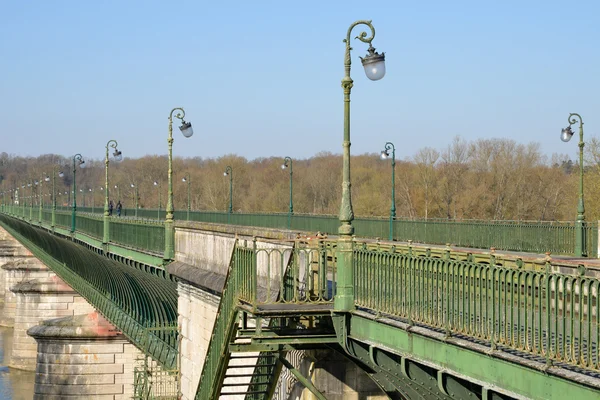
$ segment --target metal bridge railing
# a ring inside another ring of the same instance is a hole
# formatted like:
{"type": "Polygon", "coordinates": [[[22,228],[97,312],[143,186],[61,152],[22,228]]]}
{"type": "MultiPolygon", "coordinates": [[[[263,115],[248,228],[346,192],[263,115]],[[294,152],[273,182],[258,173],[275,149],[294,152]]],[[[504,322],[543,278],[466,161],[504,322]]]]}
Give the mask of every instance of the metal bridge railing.
{"type": "Polygon", "coordinates": [[[401,318],[409,323],[438,329],[448,335],[460,335],[488,342],[492,348],[503,348],[531,354],[546,360],[547,364],[562,363],[600,371],[600,326],[598,318],[600,307],[600,280],[594,277],[569,275],[551,272],[549,260],[544,271],[525,270],[497,265],[479,263],[372,250],[365,247],[354,250],[356,307],[401,318]]]}
{"type": "Polygon", "coordinates": [[[122,245],[138,249],[162,254],[164,252],[165,240],[165,229],[162,221],[152,221],[130,220],[120,219],[116,217],[111,217],[109,226],[110,232],[110,241],[122,245]]]}

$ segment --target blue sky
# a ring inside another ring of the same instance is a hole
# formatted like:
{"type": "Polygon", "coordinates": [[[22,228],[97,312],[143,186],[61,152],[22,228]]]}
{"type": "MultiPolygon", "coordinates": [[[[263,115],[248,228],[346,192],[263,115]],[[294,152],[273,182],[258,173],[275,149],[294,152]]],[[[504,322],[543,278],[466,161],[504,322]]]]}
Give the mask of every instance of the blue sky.
{"type": "Polygon", "coordinates": [[[189,157],[217,157],[232,153],[250,158],[287,155],[297,158],[308,158],[323,150],[341,154],[343,97],[340,81],[343,76],[344,37],[350,24],[357,19],[371,19],[376,29],[375,48],[386,53],[387,76],[376,83],[366,79],[358,58],[366,53],[366,44],[353,40],[352,154],[380,151],[386,141],[394,142],[399,160],[414,155],[420,147],[444,148],[457,134],[469,140],[479,138],[510,138],[520,143],[541,142],[543,153],[577,154],[576,143],[563,144],[559,139],[560,129],[566,125],[569,111],[583,115],[586,139],[600,134],[600,1],[366,1],[167,1],[4,1],[0,3],[0,74],[0,119],[1,151],[19,155],[82,153],[86,158],[102,158],[107,140],[116,139],[125,156],[138,157],[148,154],[166,154],[168,114],[173,107],[184,106],[196,133],[188,140],[175,131],[174,155],[189,157]]]}

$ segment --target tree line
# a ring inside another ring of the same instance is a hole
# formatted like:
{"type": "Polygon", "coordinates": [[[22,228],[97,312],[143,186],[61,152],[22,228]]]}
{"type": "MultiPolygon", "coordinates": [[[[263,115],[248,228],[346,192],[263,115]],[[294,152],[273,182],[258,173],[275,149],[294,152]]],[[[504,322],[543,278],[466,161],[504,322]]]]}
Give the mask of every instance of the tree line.
{"type": "MultiPolygon", "coordinates": [[[[481,219],[486,220],[575,220],[580,166],[564,155],[545,156],[537,143],[521,144],[509,139],[479,139],[471,141],[456,136],[448,146],[440,150],[430,147],[420,149],[411,157],[396,161],[395,184],[397,218],[481,219]]],[[[189,173],[192,210],[226,211],[229,203],[229,176],[224,176],[226,165],[233,168],[233,212],[287,212],[289,203],[289,169],[282,169],[283,157],[258,158],[253,160],[230,154],[215,158],[174,158],[173,163],[174,207],[179,210],[187,209],[187,183],[181,179],[189,173]]],[[[338,214],[341,190],[342,155],[321,152],[311,158],[293,160],[293,200],[295,213],[338,214]]],[[[115,203],[120,200],[125,208],[134,208],[136,191],[130,185],[137,185],[139,208],[166,208],[167,192],[167,156],[148,155],[137,159],[127,158],[120,162],[111,161],[109,168],[109,196],[115,203]]],[[[24,196],[30,196],[31,187],[20,188],[28,182],[42,179],[41,191],[43,202],[50,204],[52,185],[43,178],[52,175],[52,170],[64,172],[64,178],[56,176],[57,204],[65,206],[72,204],[73,162],[70,157],[52,154],[35,157],[24,157],[0,153],[0,191],[5,192],[4,201],[9,202],[9,189],[19,188],[24,196]]],[[[391,163],[372,153],[352,156],[351,163],[353,207],[356,216],[389,216],[391,201],[391,163]]],[[[77,168],[77,205],[101,207],[104,203],[105,172],[103,160],[85,159],[85,168],[77,168]]],[[[600,193],[600,143],[593,138],[586,146],[585,176],[586,220],[593,221],[600,219],[600,209],[595,200],[600,193]]],[[[37,185],[32,192],[37,196],[37,185]]]]}

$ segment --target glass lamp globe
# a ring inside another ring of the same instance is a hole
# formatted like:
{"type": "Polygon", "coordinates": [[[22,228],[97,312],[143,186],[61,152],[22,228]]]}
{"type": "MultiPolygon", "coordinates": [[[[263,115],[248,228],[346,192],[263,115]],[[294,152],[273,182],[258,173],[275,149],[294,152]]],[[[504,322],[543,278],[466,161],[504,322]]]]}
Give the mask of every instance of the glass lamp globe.
{"type": "Polygon", "coordinates": [[[184,178],[182,178],[182,182],[187,182],[187,180],[184,176],[184,178]]]}
{"type": "Polygon", "coordinates": [[[389,156],[388,152],[386,150],[382,150],[380,156],[382,160],[384,160],[388,158],[389,156]]]}
{"type": "Polygon", "coordinates": [[[80,160],[79,163],[79,167],[81,168],[85,168],[86,166],[85,162],[84,160],[80,160]]]}
{"type": "Polygon", "coordinates": [[[374,47],[370,46],[368,50],[368,55],[363,58],[361,56],[361,61],[365,70],[366,76],[371,80],[376,81],[382,79],[385,75],[386,71],[385,66],[385,53],[380,54],[376,52],[374,47]]]}
{"type": "Polygon", "coordinates": [[[228,173],[226,172],[223,173],[224,176],[228,176],[228,173]]]}
{"type": "Polygon", "coordinates": [[[287,167],[287,165],[286,164],[282,164],[281,167],[282,169],[286,169],[287,167]]]}
{"type": "Polygon", "coordinates": [[[118,162],[122,160],[122,152],[118,150],[114,150],[116,151],[113,154],[114,159],[118,162]]]}
{"type": "Polygon", "coordinates": [[[58,175],[60,178],[64,177],[64,172],[60,171],[58,174],[58,175]]]}
{"type": "Polygon", "coordinates": [[[183,121],[183,123],[179,128],[181,131],[184,137],[188,138],[192,136],[193,135],[193,131],[192,124],[189,122],[187,122],[183,121]]]}
{"type": "Polygon", "coordinates": [[[570,126],[566,128],[563,128],[561,131],[561,140],[564,142],[569,142],[573,135],[573,131],[572,131],[570,126]]]}
{"type": "Polygon", "coordinates": [[[44,181],[49,182],[50,181],[50,177],[48,176],[44,178],[44,181]]]}
{"type": "Polygon", "coordinates": [[[131,184],[130,187],[133,188],[136,186],[133,184],[131,184]]]}

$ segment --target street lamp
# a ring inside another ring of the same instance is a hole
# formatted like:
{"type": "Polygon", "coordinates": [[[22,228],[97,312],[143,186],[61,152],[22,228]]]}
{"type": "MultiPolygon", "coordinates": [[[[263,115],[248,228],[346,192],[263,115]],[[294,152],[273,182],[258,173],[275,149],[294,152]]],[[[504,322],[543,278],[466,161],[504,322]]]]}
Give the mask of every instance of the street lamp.
{"type": "Polygon", "coordinates": [[[138,213],[138,198],[139,198],[138,194],[138,190],[137,185],[136,185],[132,183],[130,186],[132,187],[130,188],[134,188],[134,193],[135,213],[135,217],[137,217],[138,213]]]}
{"type": "Polygon", "coordinates": [[[584,124],[580,115],[575,113],[570,113],[568,119],[569,125],[561,130],[561,140],[564,142],[568,142],[574,134],[571,128],[574,123],[579,123],[579,163],[580,173],[579,196],[577,209],[576,232],[576,244],[575,255],[578,257],[588,257],[587,250],[585,224],[584,191],[583,187],[584,179],[584,168],[583,163],[584,151],[583,128],[584,124]]]}
{"type": "Polygon", "coordinates": [[[109,158],[109,147],[114,148],[113,156],[114,160],[118,162],[122,160],[122,152],[117,149],[118,144],[116,140],[109,140],[106,145],[105,160],[105,190],[104,219],[103,244],[106,245],[109,243],[109,180],[108,176],[109,158]]]}
{"type": "Polygon", "coordinates": [[[81,154],[77,154],[73,156],[73,196],[72,207],[71,230],[71,234],[74,234],[76,227],[76,168],[77,164],[80,168],[84,168],[85,162],[81,154]]]}
{"type": "Polygon", "coordinates": [[[96,213],[95,212],[94,207],[95,209],[95,205],[94,192],[92,188],[90,188],[87,190],[91,193],[90,194],[92,201],[91,200],[92,206],[92,214],[96,213]]]}
{"type": "Polygon", "coordinates": [[[157,219],[161,220],[160,219],[160,211],[162,203],[161,200],[161,195],[162,187],[160,181],[154,181],[153,184],[155,186],[158,188],[158,204],[157,219]]]}
{"type": "Polygon", "coordinates": [[[193,134],[193,129],[191,123],[184,120],[185,112],[180,106],[172,109],[169,116],[168,149],[168,196],[166,212],[165,227],[165,239],[164,260],[170,260],[174,258],[174,222],[173,188],[172,179],[173,172],[172,165],[172,150],[173,138],[172,131],[173,117],[180,119],[182,124],[179,128],[185,138],[190,138],[193,134]],[[176,110],[177,114],[173,115],[176,110]]]}
{"type": "Polygon", "coordinates": [[[42,190],[41,192],[42,182],[44,179],[43,174],[39,181],[35,182],[38,187],[38,223],[41,227],[42,221],[43,206],[42,203],[42,190]]]}
{"type": "Polygon", "coordinates": [[[228,225],[230,222],[232,211],[232,189],[233,175],[233,171],[231,166],[227,166],[224,173],[224,176],[229,176],[229,181],[230,185],[229,186],[229,199],[228,218],[228,225]]]}
{"type": "Polygon", "coordinates": [[[385,53],[378,54],[372,44],[375,34],[374,28],[369,20],[359,20],[350,25],[345,41],[345,56],[344,60],[345,75],[342,81],[342,85],[344,96],[344,126],[343,149],[343,171],[342,194],[339,218],[341,224],[338,230],[339,236],[337,249],[338,271],[337,285],[338,289],[334,301],[334,311],[350,311],[354,309],[354,282],[353,259],[353,246],[352,237],[354,230],[352,223],[354,216],[351,199],[350,158],[350,97],[353,81],[350,76],[351,64],[350,54],[351,50],[350,41],[352,29],[358,25],[365,25],[370,28],[371,36],[367,36],[366,32],[362,32],[356,38],[365,43],[369,44],[368,54],[361,60],[367,76],[370,80],[380,80],[385,74],[385,53]]]}
{"type": "Polygon", "coordinates": [[[114,187],[117,191],[117,199],[119,202],[121,197],[120,194],[120,187],[117,185],[114,186],[114,187]]]}
{"type": "MultiPolygon", "coordinates": [[[[30,209],[29,222],[32,223],[33,209],[33,204],[34,198],[33,191],[34,181],[32,181],[28,183],[28,187],[30,187],[30,209]]],[[[35,181],[35,184],[37,184],[37,181],[35,181]]]]}
{"type": "MultiPolygon", "coordinates": [[[[51,224],[51,228],[54,232],[55,225],[56,213],[56,186],[55,182],[56,174],[56,167],[53,167],[52,180],[52,211],[51,224]]],[[[60,178],[64,178],[64,173],[61,171],[59,171],[58,174],[60,178]]],[[[48,175],[45,179],[46,183],[50,181],[50,177],[48,175]]]]}
{"type": "Polygon", "coordinates": [[[393,240],[394,234],[394,222],[396,215],[395,192],[395,148],[392,142],[386,142],[384,149],[381,153],[381,159],[386,160],[390,155],[390,149],[391,151],[391,159],[392,173],[391,177],[392,181],[391,186],[391,207],[390,211],[389,234],[389,241],[393,240]]]}
{"type": "Polygon", "coordinates": [[[190,218],[191,201],[190,190],[191,182],[189,173],[188,173],[182,178],[182,182],[187,182],[187,219],[189,222],[190,218]]]}
{"type": "Polygon", "coordinates": [[[292,159],[288,156],[284,157],[284,162],[281,166],[282,169],[285,169],[289,167],[289,201],[288,222],[288,229],[291,229],[291,221],[293,213],[293,163],[292,159]]]}

